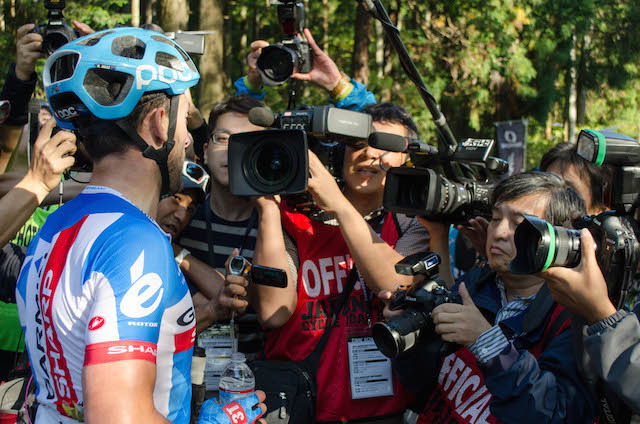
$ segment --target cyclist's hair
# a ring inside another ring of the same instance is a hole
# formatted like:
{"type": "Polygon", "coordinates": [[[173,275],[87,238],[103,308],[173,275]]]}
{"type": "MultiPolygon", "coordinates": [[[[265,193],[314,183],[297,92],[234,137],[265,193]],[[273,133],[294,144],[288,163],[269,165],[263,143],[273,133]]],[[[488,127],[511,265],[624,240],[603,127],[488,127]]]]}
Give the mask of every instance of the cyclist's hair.
{"type": "Polygon", "coordinates": [[[544,219],[554,225],[561,225],[566,221],[571,219],[572,212],[577,211],[586,215],[585,202],[574,189],[570,187],[562,177],[551,173],[536,171],[530,171],[524,173],[512,175],[498,184],[493,191],[491,202],[493,207],[500,203],[511,201],[533,194],[540,195],[540,202],[546,202],[545,214],[544,219]]]}
{"type": "Polygon", "coordinates": [[[214,105],[210,113],[208,124],[211,132],[209,136],[212,136],[217,124],[217,120],[223,113],[234,112],[241,114],[247,115],[252,108],[257,107],[267,107],[264,103],[247,94],[243,93],[236,96],[227,97],[214,105]]]}
{"type": "Polygon", "coordinates": [[[362,112],[371,115],[373,122],[390,123],[403,125],[407,130],[409,138],[419,138],[419,132],[411,114],[407,110],[400,106],[389,102],[383,102],[366,105],[362,110],[362,112]]]}
{"type": "MultiPolygon", "coordinates": [[[[540,165],[540,170],[545,171],[553,164],[558,163],[563,169],[572,164],[575,167],[579,175],[587,184],[591,193],[592,205],[586,205],[598,208],[606,207],[605,194],[611,183],[612,175],[612,169],[608,166],[598,166],[581,157],[577,152],[577,148],[575,144],[567,142],[561,142],[552,148],[543,155],[540,165]]],[[[571,181],[566,182],[571,185],[571,181]]]]}
{"type": "MultiPolygon", "coordinates": [[[[88,142],[84,143],[86,149],[93,161],[98,161],[108,155],[123,153],[131,147],[139,148],[113,121],[101,121],[95,120],[96,125],[100,126],[100,130],[95,132],[89,137],[88,142]]],[[[169,112],[169,98],[164,92],[150,92],[143,95],[137,106],[130,115],[122,119],[127,123],[137,130],[150,111],[156,108],[163,107],[168,114],[169,112]]]]}

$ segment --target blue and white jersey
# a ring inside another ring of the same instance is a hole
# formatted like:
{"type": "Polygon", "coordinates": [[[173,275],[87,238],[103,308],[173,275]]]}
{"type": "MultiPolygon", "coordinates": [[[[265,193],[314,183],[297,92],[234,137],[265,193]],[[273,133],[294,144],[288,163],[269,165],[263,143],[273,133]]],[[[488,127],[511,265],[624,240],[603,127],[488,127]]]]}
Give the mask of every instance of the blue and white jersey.
{"type": "Polygon", "coordinates": [[[192,302],[185,280],[174,259],[169,237],[156,223],[116,191],[103,187],[89,186],[77,197],[52,214],[30,245],[17,283],[16,298],[34,378],[37,384],[37,400],[40,404],[35,424],[50,423],[74,424],[83,420],[82,370],[84,366],[136,359],[155,362],[157,374],[153,396],[156,409],[174,423],[188,423],[190,416],[191,384],[190,373],[195,330],[195,316],[192,302]]]}

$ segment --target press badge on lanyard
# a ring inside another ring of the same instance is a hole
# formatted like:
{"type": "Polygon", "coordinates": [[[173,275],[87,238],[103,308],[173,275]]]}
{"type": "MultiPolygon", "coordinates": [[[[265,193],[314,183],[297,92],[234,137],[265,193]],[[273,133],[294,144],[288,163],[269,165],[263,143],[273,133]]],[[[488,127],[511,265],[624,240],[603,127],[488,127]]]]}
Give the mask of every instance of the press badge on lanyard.
{"type": "Polygon", "coordinates": [[[360,280],[364,298],[367,308],[368,327],[347,327],[347,338],[349,362],[351,395],[352,399],[361,399],[394,395],[393,388],[391,361],[380,352],[373,339],[371,330],[370,307],[367,288],[361,278],[360,280]]]}

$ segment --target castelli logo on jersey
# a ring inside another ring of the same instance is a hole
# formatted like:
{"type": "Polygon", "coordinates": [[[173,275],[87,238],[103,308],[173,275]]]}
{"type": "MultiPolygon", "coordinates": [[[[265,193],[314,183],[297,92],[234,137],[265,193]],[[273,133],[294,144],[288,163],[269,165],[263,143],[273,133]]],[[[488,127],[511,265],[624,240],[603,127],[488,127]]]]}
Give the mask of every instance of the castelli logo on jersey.
{"type": "Polygon", "coordinates": [[[156,66],[145,64],[137,67],[136,70],[136,88],[139,90],[157,80],[168,84],[172,84],[179,80],[185,82],[190,80],[194,77],[192,71],[188,69],[184,69],[180,71],[160,65],[156,66]]]}
{"type": "Polygon", "coordinates": [[[100,316],[94,316],[90,321],[88,325],[88,330],[93,331],[97,330],[103,326],[105,322],[104,318],[100,316]]]}
{"type": "Polygon", "coordinates": [[[143,275],[144,263],[144,251],[143,251],[130,270],[132,285],[122,299],[120,305],[120,311],[125,315],[132,318],[141,318],[149,315],[157,309],[162,299],[164,291],[162,279],[155,273],[151,273],[143,275]],[[147,304],[152,301],[150,305],[147,304]]]}

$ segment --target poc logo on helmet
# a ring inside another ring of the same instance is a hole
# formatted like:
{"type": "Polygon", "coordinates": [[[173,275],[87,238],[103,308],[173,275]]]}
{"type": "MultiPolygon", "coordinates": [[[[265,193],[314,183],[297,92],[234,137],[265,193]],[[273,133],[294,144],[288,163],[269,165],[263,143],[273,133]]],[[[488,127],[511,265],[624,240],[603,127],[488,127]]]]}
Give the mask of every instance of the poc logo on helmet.
{"type": "Polygon", "coordinates": [[[156,67],[148,64],[137,66],[136,71],[136,88],[139,90],[156,80],[170,84],[171,84],[179,80],[182,81],[189,81],[194,76],[190,69],[184,69],[183,71],[179,72],[174,69],[160,65],[156,67]]]}
{"type": "Polygon", "coordinates": [[[78,116],[78,113],[75,107],[71,106],[71,107],[54,110],[56,115],[59,119],[65,119],[73,117],[78,116]]]}

